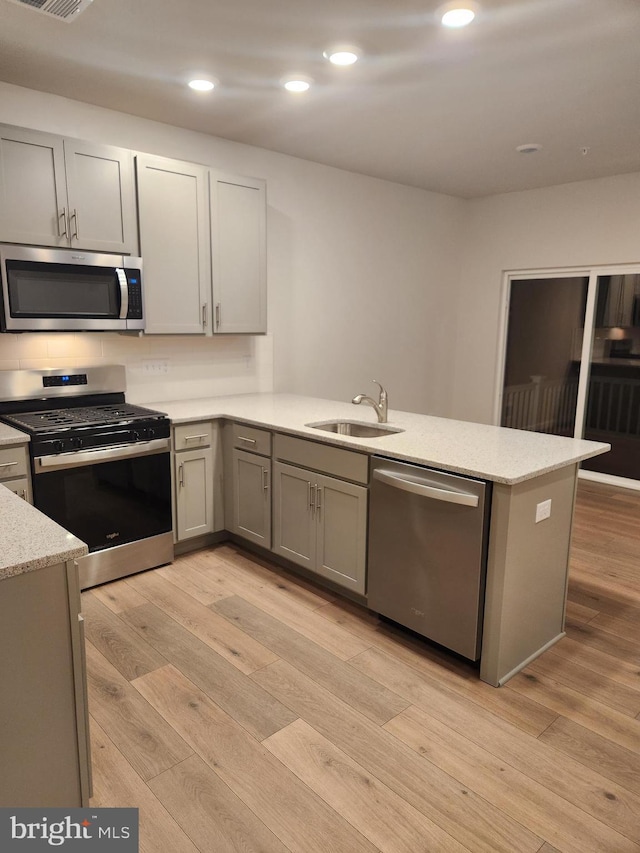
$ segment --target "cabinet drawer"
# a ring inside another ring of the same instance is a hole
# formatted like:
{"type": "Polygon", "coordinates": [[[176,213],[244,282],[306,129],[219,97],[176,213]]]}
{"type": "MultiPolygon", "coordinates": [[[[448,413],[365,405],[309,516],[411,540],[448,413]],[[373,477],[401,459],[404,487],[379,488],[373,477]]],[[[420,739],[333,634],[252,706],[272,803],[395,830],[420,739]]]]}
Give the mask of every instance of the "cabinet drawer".
{"type": "Polygon", "coordinates": [[[194,449],[210,445],[212,440],[212,426],[211,422],[195,422],[197,423],[182,424],[174,428],[174,447],[176,451],[194,449]]]}
{"type": "Polygon", "coordinates": [[[274,439],[275,458],[341,478],[364,484],[368,483],[368,455],[282,434],[275,434],[274,439]]]}
{"type": "Polygon", "coordinates": [[[25,476],[14,480],[4,481],[0,484],[7,488],[23,499],[29,501],[29,481],[25,476]]]}
{"type": "Polygon", "coordinates": [[[27,462],[27,454],[26,450],[23,446],[0,449],[0,481],[8,479],[14,479],[20,477],[26,477],[28,469],[27,462]]]}
{"type": "Polygon", "coordinates": [[[232,425],[233,443],[234,447],[262,455],[267,456],[271,456],[271,432],[253,427],[235,423],[232,425]]]}

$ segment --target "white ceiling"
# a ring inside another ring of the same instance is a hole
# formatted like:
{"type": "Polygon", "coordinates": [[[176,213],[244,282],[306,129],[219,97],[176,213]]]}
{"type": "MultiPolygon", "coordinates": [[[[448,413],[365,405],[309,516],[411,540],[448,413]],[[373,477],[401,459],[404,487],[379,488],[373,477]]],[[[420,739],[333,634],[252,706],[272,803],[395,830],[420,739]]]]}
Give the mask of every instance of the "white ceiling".
{"type": "Polygon", "coordinates": [[[70,24],[0,0],[0,80],[402,183],[468,198],[640,170],[640,0],[482,0],[477,20],[462,31],[441,28],[434,13],[440,0],[101,0],[96,0],[70,24]],[[337,42],[355,43],[364,49],[364,59],[350,68],[334,68],[321,56],[324,49],[337,42]],[[287,94],[278,83],[289,72],[304,73],[316,82],[306,95],[287,94]],[[187,79],[211,74],[221,82],[212,94],[195,93],[185,87],[187,79]],[[516,154],[515,147],[528,141],[544,145],[535,155],[516,154]]]}

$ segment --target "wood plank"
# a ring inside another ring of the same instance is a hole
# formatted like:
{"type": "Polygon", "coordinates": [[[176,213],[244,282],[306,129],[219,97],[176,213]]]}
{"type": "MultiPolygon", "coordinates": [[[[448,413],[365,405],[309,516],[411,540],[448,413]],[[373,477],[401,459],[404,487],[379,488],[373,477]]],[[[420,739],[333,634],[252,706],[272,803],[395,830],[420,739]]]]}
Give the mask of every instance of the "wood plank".
{"type": "Polygon", "coordinates": [[[595,672],[634,689],[640,687],[640,672],[638,664],[615,657],[585,645],[569,637],[565,637],[545,653],[545,656],[557,657],[577,663],[595,672]]]}
{"type": "Polygon", "coordinates": [[[369,612],[345,602],[341,602],[318,609],[318,614],[345,627],[367,640],[374,646],[383,650],[414,668],[425,677],[435,679],[460,695],[468,698],[529,733],[538,736],[557,716],[543,706],[525,697],[494,688],[479,680],[477,668],[420,640],[414,638],[408,633],[380,620],[369,612]]]}
{"type": "Polygon", "coordinates": [[[541,841],[512,819],[407,747],[396,738],[286,662],[279,661],[255,673],[252,677],[356,762],[446,832],[475,853],[492,853],[537,850],[541,841]]]}
{"type": "Polygon", "coordinates": [[[593,619],[591,623],[594,627],[627,639],[636,643],[640,642],[640,609],[635,613],[621,617],[617,617],[607,614],[600,614],[593,619]]]}
{"type": "Polygon", "coordinates": [[[586,667],[562,657],[543,654],[527,667],[527,672],[547,677],[573,689],[628,716],[635,717],[640,711],[640,679],[636,689],[621,684],[601,674],[593,672],[586,667]]]}
{"type": "Polygon", "coordinates": [[[259,589],[261,584],[286,592],[296,602],[312,610],[336,599],[335,595],[320,585],[314,584],[273,564],[269,563],[231,543],[226,543],[216,547],[213,552],[199,552],[198,557],[202,559],[202,564],[206,566],[210,559],[220,560],[227,565],[227,571],[232,571],[237,578],[245,583],[255,584],[259,589]]]}
{"type": "Polygon", "coordinates": [[[223,600],[211,606],[219,613],[237,625],[276,654],[308,674],[317,682],[347,701],[350,705],[378,724],[385,722],[406,707],[408,703],[395,694],[355,670],[348,664],[338,659],[314,643],[237,596],[223,600]]]}
{"type": "Polygon", "coordinates": [[[612,850],[634,850],[637,846],[601,823],[582,809],[558,796],[544,785],[523,773],[416,706],[412,706],[387,723],[384,727],[409,746],[537,835],[557,845],[566,853],[583,853],[588,850],[592,853],[608,853],[612,850]]]}
{"type": "Polygon", "coordinates": [[[150,781],[149,786],[182,828],[194,841],[201,853],[245,853],[249,850],[258,850],[262,853],[290,853],[278,839],[208,766],[199,756],[194,755],[150,781]]]}
{"type": "MultiPolygon", "coordinates": [[[[564,717],[559,717],[538,739],[549,744],[626,789],[640,796],[640,758],[638,754],[626,749],[564,717]]],[[[637,819],[640,820],[640,808],[637,819]]]]}
{"type": "Polygon", "coordinates": [[[640,660],[640,642],[635,642],[608,632],[600,630],[590,624],[571,623],[567,622],[566,629],[567,636],[583,644],[606,653],[614,657],[618,657],[624,660],[640,660]]]}
{"type": "MultiPolygon", "coordinates": [[[[326,619],[321,618],[316,609],[310,609],[307,602],[302,603],[290,595],[290,589],[265,582],[253,576],[249,577],[247,569],[241,576],[236,574],[235,567],[227,562],[220,561],[220,570],[203,565],[193,568],[194,575],[199,575],[202,580],[210,583],[213,577],[228,590],[227,595],[235,594],[287,625],[341,659],[346,660],[369,647],[369,643],[364,642],[354,634],[335,624],[328,624],[326,619]]],[[[220,594],[216,600],[227,596],[220,594]]]]}
{"type": "Polygon", "coordinates": [[[620,831],[629,824],[637,833],[639,805],[635,796],[561,752],[551,748],[467,700],[457,696],[450,690],[424,678],[417,678],[412,670],[397,660],[377,650],[369,650],[350,662],[386,685],[395,689],[433,717],[492,753],[518,770],[534,779],[612,828],[620,831]]]}
{"type": "Polygon", "coordinates": [[[147,600],[133,589],[125,580],[118,580],[101,586],[95,587],[90,592],[83,595],[92,595],[112,611],[117,614],[131,607],[136,607],[147,603],[147,600]]]}
{"type": "Polygon", "coordinates": [[[193,560],[193,554],[187,554],[177,559],[173,564],[159,568],[155,573],[189,595],[200,603],[206,606],[219,599],[235,593],[223,588],[221,584],[199,572],[193,560]]]}
{"type": "Polygon", "coordinates": [[[303,850],[307,853],[376,853],[375,848],[285,767],[261,744],[257,742],[171,665],[139,679],[134,684],[139,691],[176,729],[225,783],[287,847],[294,851],[303,850]]]}
{"type": "Polygon", "coordinates": [[[305,783],[384,853],[413,853],[435,849],[444,853],[469,853],[467,849],[423,815],[305,722],[299,720],[264,741],[264,745],[305,783]]]}
{"type": "Polygon", "coordinates": [[[550,678],[528,670],[513,677],[507,684],[504,689],[517,691],[554,710],[559,714],[572,720],[624,747],[640,753],[640,728],[637,721],[585,695],[550,678]]]}
{"type": "Polygon", "coordinates": [[[129,583],[177,622],[187,629],[243,673],[248,674],[277,659],[276,655],[213,611],[155,573],[144,573],[129,579],[129,583]]]}
{"type": "Polygon", "coordinates": [[[581,622],[586,623],[592,620],[594,617],[598,615],[599,611],[591,607],[586,606],[570,599],[567,599],[566,610],[567,618],[574,622],[581,622]]]}
{"type": "Polygon", "coordinates": [[[196,847],[130,765],[93,717],[90,725],[93,768],[93,796],[89,804],[94,808],[139,808],[139,848],[141,853],[200,853],[196,847]]]}
{"type": "Polygon", "coordinates": [[[293,713],[206,645],[152,604],[147,605],[127,611],[123,616],[131,627],[142,635],[150,645],[171,660],[172,664],[257,739],[261,740],[292,722],[296,717],[293,713]]]}
{"type": "Polygon", "coordinates": [[[192,750],[164,719],[150,706],[121,674],[88,642],[86,646],[88,673],[89,704],[92,715],[141,777],[146,781],[192,754],[192,750]]]}
{"type": "Polygon", "coordinates": [[[629,616],[633,618],[639,609],[637,605],[626,596],[619,600],[608,595],[606,590],[593,584],[581,574],[578,569],[572,566],[570,572],[568,591],[568,596],[571,601],[601,613],[606,613],[613,616],[620,617],[629,616]]]}
{"type": "Polygon", "coordinates": [[[85,619],[85,627],[86,637],[125,678],[129,680],[166,665],[167,661],[134,632],[114,613],[104,605],[91,593],[84,593],[82,597],[82,609],[85,619]]]}

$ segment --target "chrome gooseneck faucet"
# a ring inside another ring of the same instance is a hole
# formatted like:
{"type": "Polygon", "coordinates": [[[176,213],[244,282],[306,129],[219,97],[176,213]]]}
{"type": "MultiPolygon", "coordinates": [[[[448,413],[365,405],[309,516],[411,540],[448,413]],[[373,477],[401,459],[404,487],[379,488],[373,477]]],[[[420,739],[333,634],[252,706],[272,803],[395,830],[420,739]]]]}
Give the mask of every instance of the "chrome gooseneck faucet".
{"type": "Polygon", "coordinates": [[[387,392],[377,380],[372,381],[379,386],[380,390],[378,403],[369,396],[360,394],[355,396],[352,400],[353,404],[367,403],[373,407],[376,413],[377,417],[379,423],[387,423],[387,409],[388,405],[387,400],[387,392]]]}

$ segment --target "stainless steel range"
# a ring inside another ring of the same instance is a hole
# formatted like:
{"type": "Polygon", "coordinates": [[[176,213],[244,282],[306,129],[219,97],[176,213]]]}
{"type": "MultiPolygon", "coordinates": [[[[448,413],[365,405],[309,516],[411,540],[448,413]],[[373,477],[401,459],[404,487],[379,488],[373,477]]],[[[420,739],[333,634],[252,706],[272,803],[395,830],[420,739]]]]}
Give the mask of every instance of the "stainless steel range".
{"type": "Polygon", "coordinates": [[[90,553],[79,561],[81,588],[85,588],[168,562],[173,559],[170,458],[170,421],[164,414],[125,402],[125,368],[119,365],[101,367],[37,370],[0,371],[0,420],[29,434],[34,503],[36,507],[86,543],[90,553]]]}

